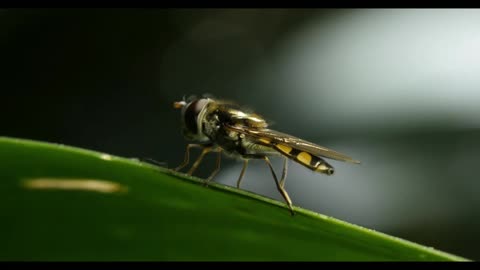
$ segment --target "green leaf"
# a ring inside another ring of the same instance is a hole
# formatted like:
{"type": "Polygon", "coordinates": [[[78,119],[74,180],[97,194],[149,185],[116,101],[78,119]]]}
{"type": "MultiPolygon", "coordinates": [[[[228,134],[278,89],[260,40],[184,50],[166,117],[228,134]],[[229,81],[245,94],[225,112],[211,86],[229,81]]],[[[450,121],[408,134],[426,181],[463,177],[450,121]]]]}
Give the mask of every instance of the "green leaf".
{"type": "Polygon", "coordinates": [[[284,204],[258,195],[218,184],[205,187],[199,179],[175,173],[170,170],[131,159],[60,145],[10,138],[0,137],[0,216],[0,260],[212,260],[289,261],[296,260],[309,261],[313,260],[382,261],[402,260],[415,261],[462,261],[466,259],[357,226],[329,217],[296,207],[296,215],[292,217],[284,204]]]}

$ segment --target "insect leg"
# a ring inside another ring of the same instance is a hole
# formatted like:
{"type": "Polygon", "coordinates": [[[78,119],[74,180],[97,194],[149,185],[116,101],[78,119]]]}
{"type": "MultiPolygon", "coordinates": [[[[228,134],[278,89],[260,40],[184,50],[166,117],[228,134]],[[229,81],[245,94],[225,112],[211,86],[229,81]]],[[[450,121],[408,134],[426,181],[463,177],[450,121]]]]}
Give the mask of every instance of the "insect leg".
{"type": "Polygon", "coordinates": [[[292,202],[287,192],[280,184],[277,178],[273,168],[267,156],[264,156],[264,159],[270,169],[278,189],[280,193],[283,197],[287,203],[292,215],[294,215],[295,214],[292,206],[292,202]]]}
{"type": "Polygon", "coordinates": [[[284,187],[287,174],[288,160],[287,156],[286,158],[285,156],[284,161],[283,168],[282,177],[280,181],[280,185],[283,189],[284,187]]]}
{"type": "Polygon", "coordinates": [[[202,151],[200,155],[192,166],[191,168],[187,173],[188,175],[192,175],[195,170],[196,170],[206,154],[212,151],[212,147],[205,147],[202,151]]]}
{"type": "Polygon", "coordinates": [[[189,161],[189,155],[190,149],[195,147],[196,148],[202,148],[205,146],[198,144],[188,144],[186,148],[185,157],[183,163],[178,166],[173,170],[178,171],[183,168],[187,165],[188,165],[189,161]]]}
{"type": "Polygon", "coordinates": [[[217,151],[218,155],[217,153],[216,165],[215,169],[210,176],[209,176],[205,182],[205,185],[209,185],[207,184],[213,179],[220,169],[221,159],[222,154],[222,150],[220,149],[210,150],[212,151],[217,151]]]}
{"type": "Polygon", "coordinates": [[[244,159],[244,162],[242,170],[240,175],[237,181],[237,188],[240,189],[240,184],[246,170],[248,165],[248,161],[249,161],[248,159],[244,159]]]}

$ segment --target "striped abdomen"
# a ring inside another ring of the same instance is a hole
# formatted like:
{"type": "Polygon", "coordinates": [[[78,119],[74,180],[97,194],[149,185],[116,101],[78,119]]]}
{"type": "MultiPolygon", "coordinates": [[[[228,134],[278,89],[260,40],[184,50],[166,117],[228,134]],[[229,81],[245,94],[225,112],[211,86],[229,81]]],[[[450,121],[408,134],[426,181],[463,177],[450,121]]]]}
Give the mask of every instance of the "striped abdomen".
{"type": "Polygon", "coordinates": [[[313,171],[323,173],[331,176],[334,172],[334,168],[326,162],[321,158],[304,151],[299,150],[287,145],[279,143],[275,143],[272,147],[284,155],[313,171]]]}

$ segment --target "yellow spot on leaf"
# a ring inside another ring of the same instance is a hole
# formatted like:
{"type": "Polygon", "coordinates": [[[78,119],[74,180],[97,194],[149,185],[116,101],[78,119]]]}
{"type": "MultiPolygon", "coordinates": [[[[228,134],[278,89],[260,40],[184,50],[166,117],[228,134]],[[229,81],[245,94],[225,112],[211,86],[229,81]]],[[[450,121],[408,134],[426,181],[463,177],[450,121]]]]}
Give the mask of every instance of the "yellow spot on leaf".
{"type": "Polygon", "coordinates": [[[110,161],[111,159],[112,161],[112,157],[110,155],[106,154],[102,154],[100,157],[101,159],[110,161]]]}
{"type": "Polygon", "coordinates": [[[109,181],[94,179],[65,178],[34,178],[32,179],[28,179],[23,182],[23,187],[30,189],[47,190],[79,190],[96,192],[105,193],[111,193],[124,192],[128,190],[127,187],[118,183],[109,181]]]}

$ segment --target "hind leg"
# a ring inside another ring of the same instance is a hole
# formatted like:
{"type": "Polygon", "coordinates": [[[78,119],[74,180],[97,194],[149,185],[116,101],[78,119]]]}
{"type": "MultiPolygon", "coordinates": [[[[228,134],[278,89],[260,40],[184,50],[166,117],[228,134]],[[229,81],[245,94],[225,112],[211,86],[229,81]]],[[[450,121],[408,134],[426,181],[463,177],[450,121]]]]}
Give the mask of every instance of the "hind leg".
{"type": "MultiPolygon", "coordinates": [[[[269,167],[276,184],[278,190],[285,200],[291,212],[292,216],[295,214],[292,206],[292,202],[287,192],[284,188],[282,184],[278,180],[270,161],[266,155],[264,158],[264,159],[267,164],[269,167]]],[[[284,173],[282,176],[282,182],[284,185],[285,180],[284,178],[286,175],[286,167],[284,167],[284,173]]]]}

